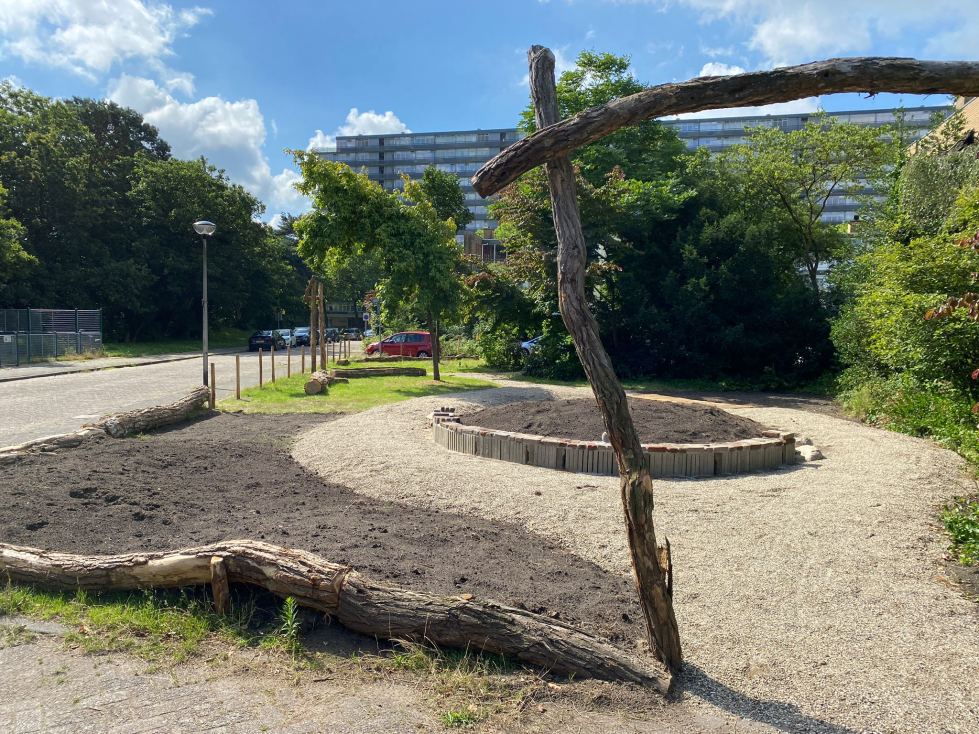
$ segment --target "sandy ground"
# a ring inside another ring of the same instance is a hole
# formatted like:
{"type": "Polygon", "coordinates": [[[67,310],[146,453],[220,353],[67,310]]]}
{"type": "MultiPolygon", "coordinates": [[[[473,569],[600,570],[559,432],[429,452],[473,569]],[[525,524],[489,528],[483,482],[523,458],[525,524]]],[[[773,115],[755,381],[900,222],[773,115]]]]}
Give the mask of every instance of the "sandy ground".
{"type": "MultiPolygon", "coordinates": [[[[979,732],[979,695],[974,688],[979,659],[976,610],[940,572],[944,541],[935,518],[938,505],[970,487],[958,457],[927,442],[874,429],[823,413],[754,404],[728,409],[769,426],[810,435],[827,459],[767,474],[657,481],[657,527],[672,539],[676,575],[676,606],[686,659],[677,706],[708,715],[732,713],[788,731],[837,732],[979,732]]],[[[630,574],[616,478],[564,473],[449,453],[431,442],[424,418],[436,405],[453,404],[463,413],[514,401],[588,396],[588,390],[507,382],[497,390],[414,400],[343,418],[312,429],[297,440],[293,453],[301,463],[360,493],[381,499],[519,524],[616,574],[630,574]]]]}

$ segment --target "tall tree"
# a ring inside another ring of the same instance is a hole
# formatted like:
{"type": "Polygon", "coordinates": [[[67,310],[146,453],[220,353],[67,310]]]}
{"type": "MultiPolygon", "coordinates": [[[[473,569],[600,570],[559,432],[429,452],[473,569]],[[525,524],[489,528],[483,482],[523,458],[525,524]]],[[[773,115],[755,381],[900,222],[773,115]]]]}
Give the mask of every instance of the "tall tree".
{"type": "MultiPolygon", "coordinates": [[[[462,299],[461,265],[462,249],[455,239],[457,228],[454,221],[441,219],[419,182],[406,179],[403,192],[387,193],[365,175],[356,173],[346,164],[323,160],[311,152],[293,151],[303,179],[296,187],[313,200],[313,209],[294,225],[300,237],[299,252],[314,269],[328,272],[357,258],[374,256],[384,275],[383,291],[391,305],[412,303],[435,320],[440,321],[458,314],[462,299]]],[[[433,377],[440,380],[439,364],[435,348],[436,334],[432,334],[433,348],[433,377]]]]}

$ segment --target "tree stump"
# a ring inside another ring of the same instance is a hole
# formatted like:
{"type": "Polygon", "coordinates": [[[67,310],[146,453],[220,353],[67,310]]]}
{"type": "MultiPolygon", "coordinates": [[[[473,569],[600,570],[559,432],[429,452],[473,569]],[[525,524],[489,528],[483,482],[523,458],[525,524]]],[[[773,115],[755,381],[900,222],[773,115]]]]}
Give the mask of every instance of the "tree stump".
{"type": "Polygon", "coordinates": [[[317,371],[312,374],[309,379],[304,385],[304,390],[307,395],[315,395],[323,393],[327,393],[331,380],[329,374],[323,371],[317,371]]]}

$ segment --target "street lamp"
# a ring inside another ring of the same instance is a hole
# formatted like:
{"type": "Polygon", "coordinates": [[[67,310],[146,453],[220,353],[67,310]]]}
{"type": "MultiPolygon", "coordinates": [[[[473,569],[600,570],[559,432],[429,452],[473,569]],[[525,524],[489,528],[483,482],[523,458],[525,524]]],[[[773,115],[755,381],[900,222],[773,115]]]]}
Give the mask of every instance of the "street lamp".
{"type": "Polygon", "coordinates": [[[207,238],[213,235],[216,225],[208,221],[202,221],[193,222],[194,231],[201,236],[203,248],[203,276],[202,319],[203,341],[202,347],[203,361],[203,385],[207,387],[209,383],[208,376],[208,311],[207,288],[207,252],[206,248],[207,238]]]}

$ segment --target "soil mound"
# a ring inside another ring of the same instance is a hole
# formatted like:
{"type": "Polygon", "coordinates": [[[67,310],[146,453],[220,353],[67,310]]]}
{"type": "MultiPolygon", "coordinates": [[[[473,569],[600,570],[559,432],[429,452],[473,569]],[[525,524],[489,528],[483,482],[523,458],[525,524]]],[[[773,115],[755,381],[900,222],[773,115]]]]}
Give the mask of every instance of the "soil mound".
{"type": "MultiPolygon", "coordinates": [[[[640,439],[645,443],[714,443],[760,437],[763,426],[749,419],[734,415],[711,405],[629,398],[629,405],[640,439]]],[[[581,440],[600,440],[606,430],[597,404],[591,399],[517,402],[490,408],[461,418],[462,423],[491,429],[581,440]]]]}

